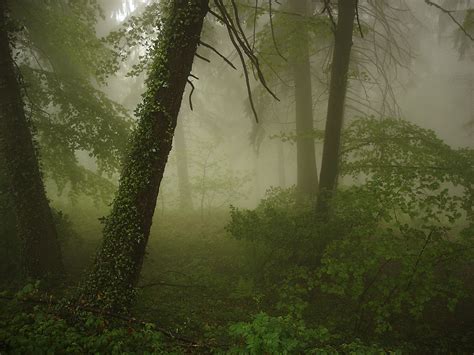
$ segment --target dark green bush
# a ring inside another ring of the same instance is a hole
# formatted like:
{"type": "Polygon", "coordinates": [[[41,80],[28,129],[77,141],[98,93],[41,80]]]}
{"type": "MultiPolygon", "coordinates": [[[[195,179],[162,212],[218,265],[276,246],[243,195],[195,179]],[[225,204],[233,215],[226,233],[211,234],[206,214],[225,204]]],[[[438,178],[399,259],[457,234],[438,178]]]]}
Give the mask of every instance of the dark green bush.
{"type": "MultiPolygon", "coordinates": [[[[468,276],[473,267],[474,254],[473,215],[474,168],[471,150],[452,150],[432,133],[404,121],[364,119],[353,122],[345,131],[342,168],[341,175],[350,178],[332,197],[328,221],[319,220],[311,204],[300,203],[292,190],[272,190],[255,210],[232,209],[230,223],[227,228],[233,237],[247,244],[249,264],[256,263],[251,277],[258,280],[267,300],[266,308],[283,316],[302,317],[311,327],[324,326],[333,334],[342,334],[349,342],[360,337],[366,343],[384,343],[388,346],[404,343],[430,342],[448,349],[455,347],[466,349],[472,329],[460,329],[460,323],[451,331],[444,328],[444,322],[453,320],[455,311],[465,308],[472,298],[467,288],[468,276]]],[[[270,323],[257,332],[261,338],[274,333],[274,325],[270,323]]]]}
{"type": "Polygon", "coordinates": [[[66,307],[66,303],[51,303],[46,294],[42,296],[37,289],[38,284],[28,284],[9,301],[2,304],[2,318],[0,322],[0,348],[10,353],[31,354],[84,354],[93,353],[122,354],[127,353],[154,354],[163,352],[163,339],[161,334],[157,332],[153,324],[143,324],[132,321],[128,322],[118,321],[114,318],[101,316],[87,311],[73,310],[66,307]],[[26,305],[38,303],[30,307],[26,305]]]}

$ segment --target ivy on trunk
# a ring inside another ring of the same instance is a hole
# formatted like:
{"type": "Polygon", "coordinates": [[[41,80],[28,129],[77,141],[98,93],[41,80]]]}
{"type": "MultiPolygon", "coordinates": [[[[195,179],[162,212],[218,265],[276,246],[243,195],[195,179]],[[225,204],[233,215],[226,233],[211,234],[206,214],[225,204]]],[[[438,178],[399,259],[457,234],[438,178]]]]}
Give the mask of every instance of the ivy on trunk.
{"type": "Polygon", "coordinates": [[[183,94],[199,41],[204,18],[208,11],[208,0],[173,0],[163,5],[164,20],[160,25],[160,35],[155,44],[153,58],[146,83],[147,89],[137,110],[139,118],[138,126],[132,137],[128,157],[125,162],[121,176],[119,186],[110,215],[105,220],[102,245],[97,255],[93,269],[83,286],[81,292],[81,300],[90,306],[121,312],[129,308],[135,297],[135,290],[142,266],[160,185],[171,147],[183,94]]]}

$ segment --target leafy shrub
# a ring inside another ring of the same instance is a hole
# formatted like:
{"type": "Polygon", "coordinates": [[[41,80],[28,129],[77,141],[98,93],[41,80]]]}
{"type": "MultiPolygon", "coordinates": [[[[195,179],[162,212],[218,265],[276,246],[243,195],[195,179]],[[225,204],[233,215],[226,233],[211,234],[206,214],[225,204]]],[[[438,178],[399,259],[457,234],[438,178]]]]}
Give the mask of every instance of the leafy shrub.
{"type": "Polygon", "coordinates": [[[302,352],[308,349],[312,343],[317,341],[321,343],[327,341],[330,337],[327,329],[323,328],[317,329],[308,329],[302,320],[287,316],[272,317],[265,313],[260,313],[253,317],[252,321],[247,323],[241,322],[234,324],[229,328],[230,335],[241,344],[232,348],[231,352],[239,353],[260,354],[268,353],[275,354],[285,354],[302,352]]]}
{"type": "MultiPolygon", "coordinates": [[[[443,322],[463,299],[470,296],[466,291],[467,272],[473,268],[474,252],[474,152],[465,149],[453,150],[431,132],[401,120],[364,118],[353,122],[345,129],[341,174],[349,179],[350,186],[341,185],[332,198],[328,220],[324,223],[317,219],[311,204],[299,203],[293,190],[273,189],[254,211],[233,209],[228,230],[233,237],[259,249],[248,257],[266,261],[258,264],[257,273],[266,275],[267,298],[270,309],[274,307],[292,316],[303,317],[312,324],[323,324],[333,333],[342,333],[348,339],[359,337],[393,344],[401,342],[412,334],[431,339],[443,336],[443,322]],[[437,312],[438,317],[429,317],[432,312],[437,312]],[[274,302],[276,294],[279,302],[274,302]]],[[[457,341],[452,341],[446,350],[457,341]]]]}
{"type": "Polygon", "coordinates": [[[163,342],[162,335],[156,331],[154,324],[144,324],[117,322],[110,318],[105,318],[86,311],[79,311],[71,312],[60,304],[48,304],[47,298],[39,298],[38,283],[26,285],[10,302],[2,305],[5,317],[0,320],[0,349],[15,353],[51,354],[56,353],[78,354],[93,353],[110,353],[114,354],[133,353],[160,353],[163,349],[163,342]],[[36,303],[35,300],[43,300],[37,303],[46,303],[28,308],[24,306],[29,303],[36,303]]]}
{"type": "Polygon", "coordinates": [[[313,329],[306,326],[303,320],[289,316],[271,316],[263,312],[254,316],[251,322],[242,322],[231,325],[229,329],[229,334],[233,337],[237,344],[230,349],[230,353],[247,354],[292,354],[296,353],[315,354],[335,354],[339,353],[352,354],[374,354],[389,353],[393,354],[398,352],[388,350],[376,344],[365,344],[358,339],[356,339],[348,343],[340,342],[340,337],[331,335],[328,329],[321,326],[313,329]]]}

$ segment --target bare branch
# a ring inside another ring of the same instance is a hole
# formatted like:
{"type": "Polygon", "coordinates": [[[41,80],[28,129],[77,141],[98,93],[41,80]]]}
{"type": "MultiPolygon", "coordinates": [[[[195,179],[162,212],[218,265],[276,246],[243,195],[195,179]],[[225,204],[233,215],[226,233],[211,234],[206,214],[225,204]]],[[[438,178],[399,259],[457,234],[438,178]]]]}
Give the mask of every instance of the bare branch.
{"type": "Polygon", "coordinates": [[[287,62],[287,60],[281,53],[278,47],[275,36],[273,23],[272,16],[272,8],[271,1],[273,0],[268,0],[269,6],[269,16],[271,32],[274,47],[278,55],[286,62],[287,62]]]}
{"type": "Polygon", "coordinates": [[[322,14],[326,12],[327,12],[328,15],[332,24],[332,27],[333,33],[336,29],[336,23],[333,16],[331,6],[331,0],[324,0],[324,6],[321,12],[322,14]]]}
{"type": "Polygon", "coordinates": [[[190,110],[193,111],[192,97],[193,91],[194,93],[195,88],[192,82],[188,79],[187,78],[187,83],[191,86],[191,90],[189,96],[189,102],[190,110]]]}
{"type": "Polygon", "coordinates": [[[431,6],[435,7],[444,13],[448,15],[451,19],[466,36],[472,41],[474,41],[474,37],[468,32],[467,31],[462,24],[458,22],[456,18],[452,15],[453,10],[448,10],[430,0],[425,0],[425,3],[431,6]]]}
{"type": "Polygon", "coordinates": [[[230,60],[229,60],[222,54],[216,49],[212,46],[204,42],[200,41],[199,43],[205,47],[210,49],[215,53],[218,55],[228,64],[234,69],[236,70],[237,69],[230,60]]]}
{"type": "Polygon", "coordinates": [[[207,58],[202,56],[197,53],[195,53],[195,56],[202,60],[207,62],[210,63],[211,61],[207,58]]]}
{"type": "Polygon", "coordinates": [[[359,0],[357,0],[356,3],[356,18],[359,31],[362,38],[364,38],[360,21],[359,12],[359,0]]]}

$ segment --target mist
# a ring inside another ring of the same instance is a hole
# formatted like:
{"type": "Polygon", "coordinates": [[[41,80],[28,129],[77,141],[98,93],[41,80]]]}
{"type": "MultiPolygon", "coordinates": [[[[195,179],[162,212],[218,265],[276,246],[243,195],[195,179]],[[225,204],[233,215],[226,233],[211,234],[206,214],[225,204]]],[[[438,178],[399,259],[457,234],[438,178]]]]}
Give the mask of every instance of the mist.
{"type": "Polygon", "coordinates": [[[274,1],[140,0],[56,1],[6,0],[0,6],[0,353],[219,353],[262,354],[339,353],[472,353],[474,341],[474,1],[466,0],[408,1],[304,0],[274,1]]]}

